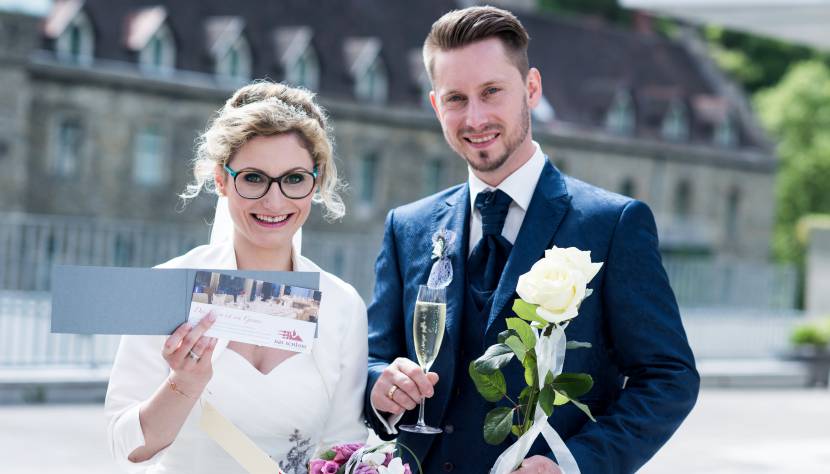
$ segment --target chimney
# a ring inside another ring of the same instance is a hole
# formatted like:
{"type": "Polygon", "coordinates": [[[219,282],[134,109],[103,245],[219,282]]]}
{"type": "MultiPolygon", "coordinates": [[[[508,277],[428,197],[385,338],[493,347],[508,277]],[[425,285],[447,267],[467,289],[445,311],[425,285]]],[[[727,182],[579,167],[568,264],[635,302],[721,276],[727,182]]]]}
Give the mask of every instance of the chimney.
{"type": "Polygon", "coordinates": [[[634,14],[633,20],[634,30],[639,33],[645,35],[651,35],[654,33],[653,16],[647,12],[638,10],[634,14]]]}

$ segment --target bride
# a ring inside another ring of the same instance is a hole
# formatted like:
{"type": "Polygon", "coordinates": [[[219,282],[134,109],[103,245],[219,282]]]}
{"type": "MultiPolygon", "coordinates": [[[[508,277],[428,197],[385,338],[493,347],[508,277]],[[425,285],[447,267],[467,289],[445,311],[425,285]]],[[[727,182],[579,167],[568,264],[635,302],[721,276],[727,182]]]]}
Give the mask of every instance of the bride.
{"type": "Polygon", "coordinates": [[[319,313],[318,337],[310,354],[305,354],[204,337],[212,322],[208,316],[195,326],[183,324],[170,336],[123,336],[116,356],[105,401],[110,448],[118,464],[127,472],[223,473],[244,472],[240,466],[198,427],[203,401],[208,401],[291,474],[306,471],[310,457],[321,448],[341,443],[365,441],[367,434],[361,414],[367,371],[367,326],[365,305],[352,286],[324,271],[302,255],[292,241],[309,214],[312,202],[321,203],[330,217],[342,217],[345,208],[335,190],[338,184],[326,117],[309,92],[270,82],[258,82],[236,90],[201,137],[194,165],[195,181],[182,197],[193,198],[203,188],[217,192],[228,206],[217,206],[217,227],[229,221],[227,238],[212,238],[211,245],[201,246],[158,267],[163,268],[197,268],[319,272],[322,297],[319,313]]]}

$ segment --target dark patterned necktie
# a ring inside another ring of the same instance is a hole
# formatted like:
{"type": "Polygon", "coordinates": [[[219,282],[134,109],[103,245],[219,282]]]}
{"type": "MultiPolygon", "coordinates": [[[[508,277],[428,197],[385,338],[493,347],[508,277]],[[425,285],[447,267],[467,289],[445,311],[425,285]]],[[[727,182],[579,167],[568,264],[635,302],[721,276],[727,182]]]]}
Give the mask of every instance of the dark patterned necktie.
{"type": "Polygon", "coordinates": [[[467,272],[472,297],[479,311],[483,311],[489,308],[488,302],[497,286],[512,247],[511,243],[501,235],[510,204],[512,200],[507,194],[499,190],[478,193],[474,206],[480,211],[482,223],[482,238],[475,246],[468,260],[467,272]]]}

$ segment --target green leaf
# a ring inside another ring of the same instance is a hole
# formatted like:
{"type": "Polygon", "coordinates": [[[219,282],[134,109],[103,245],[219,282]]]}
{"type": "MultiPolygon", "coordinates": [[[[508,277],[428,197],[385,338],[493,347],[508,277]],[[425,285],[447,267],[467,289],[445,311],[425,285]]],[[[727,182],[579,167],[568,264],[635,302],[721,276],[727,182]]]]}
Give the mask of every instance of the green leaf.
{"type": "Polygon", "coordinates": [[[511,431],[514,414],[514,409],[506,407],[497,407],[490,411],[485,418],[483,431],[485,440],[488,444],[497,445],[504,441],[511,431]]]}
{"type": "Polygon", "coordinates": [[[506,392],[506,381],[501,371],[497,369],[490,373],[482,373],[476,370],[474,366],[475,362],[471,362],[469,366],[469,373],[479,393],[488,401],[493,402],[497,402],[501,400],[506,392]]]}
{"type": "Polygon", "coordinates": [[[507,330],[500,332],[497,339],[498,343],[504,343],[507,338],[512,335],[514,335],[518,337],[519,335],[516,331],[511,329],[507,329],[507,330]]]}
{"type": "Polygon", "coordinates": [[[553,375],[551,371],[548,371],[545,377],[544,385],[548,385],[552,384],[554,379],[553,375]]]}
{"type": "Polygon", "coordinates": [[[528,386],[537,387],[538,385],[537,361],[535,352],[531,350],[527,352],[526,356],[523,360],[523,364],[525,368],[525,380],[528,386]]]}
{"type": "Polygon", "coordinates": [[[554,400],[554,406],[560,406],[565,404],[571,401],[566,395],[560,392],[554,390],[555,397],[554,400]]]}
{"type": "Polygon", "coordinates": [[[530,326],[530,325],[520,318],[507,318],[506,323],[508,328],[514,330],[524,345],[526,349],[530,350],[535,347],[536,341],[536,335],[534,331],[530,326]]]}
{"type": "Polygon", "coordinates": [[[523,404],[527,402],[531,394],[532,389],[533,388],[529,386],[525,386],[520,393],[518,398],[519,402],[523,404]]]}
{"type": "Polygon", "coordinates": [[[503,367],[513,358],[514,352],[507,344],[495,344],[489,347],[488,347],[484,354],[474,361],[475,366],[477,371],[484,373],[490,373],[503,367]]]}
{"type": "Polygon", "coordinates": [[[593,385],[593,381],[590,375],[582,373],[563,373],[555,378],[552,385],[555,390],[562,392],[572,400],[590,391],[593,385]]]}
{"type": "Polygon", "coordinates": [[[566,349],[570,349],[591,348],[592,344],[588,342],[570,341],[569,340],[566,344],[566,349]]]}
{"type": "Polygon", "coordinates": [[[591,413],[589,407],[586,405],[576,400],[571,400],[571,402],[575,405],[589,417],[592,421],[596,422],[596,420],[591,413]]]}
{"type": "Polygon", "coordinates": [[[511,433],[518,437],[522,435],[520,434],[524,434],[520,431],[522,430],[522,426],[518,425],[513,425],[511,429],[511,433]]]}
{"type": "Polygon", "coordinates": [[[516,336],[509,336],[505,342],[505,343],[515,354],[519,360],[524,360],[527,350],[521,340],[516,336]]]}
{"type": "Polygon", "coordinates": [[[546,327],[549,323],[535,313],[538,305],[532,305],[520,299],[516,299],[512,308],[515,313],[522,319],[526,321],[538,322],[546,327]]]}
{"type": "Polygon", "coordinates": [[[542,389],[539,396],[539,403],[546,415],[546,416],[550,417],[553,413],[555,393],[551,385],[545,385],[542,389]]]}

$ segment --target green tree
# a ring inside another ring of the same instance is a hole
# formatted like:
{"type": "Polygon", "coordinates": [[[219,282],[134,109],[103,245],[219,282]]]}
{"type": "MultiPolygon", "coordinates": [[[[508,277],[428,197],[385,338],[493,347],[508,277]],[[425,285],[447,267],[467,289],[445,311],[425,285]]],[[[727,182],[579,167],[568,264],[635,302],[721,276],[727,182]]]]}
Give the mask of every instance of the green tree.
{"type": "Polygon", "coordinates": [[[777,141],[780,163],[776,186],[777,211],[773,244],[774,253],[781,260],[803,263],[804,247],[796,235],[796,225],[799,218],[808,214],[819,213],[830,213],[830,68],[821,60],[810,60],[794,65],[778,84],[756,94],[755,101],[761,120],[777,141]]]}
{"type": "Polygon", "coordinates": [[[718,65],[742,85],[747,92],[752,93],[776,85],[794,64],[814,58],[821,57],[819,53],[808,47],[741,32],[732,31],[713,26],[706,26],[701,31],[709,44],[711,52],[718,65]]]}

